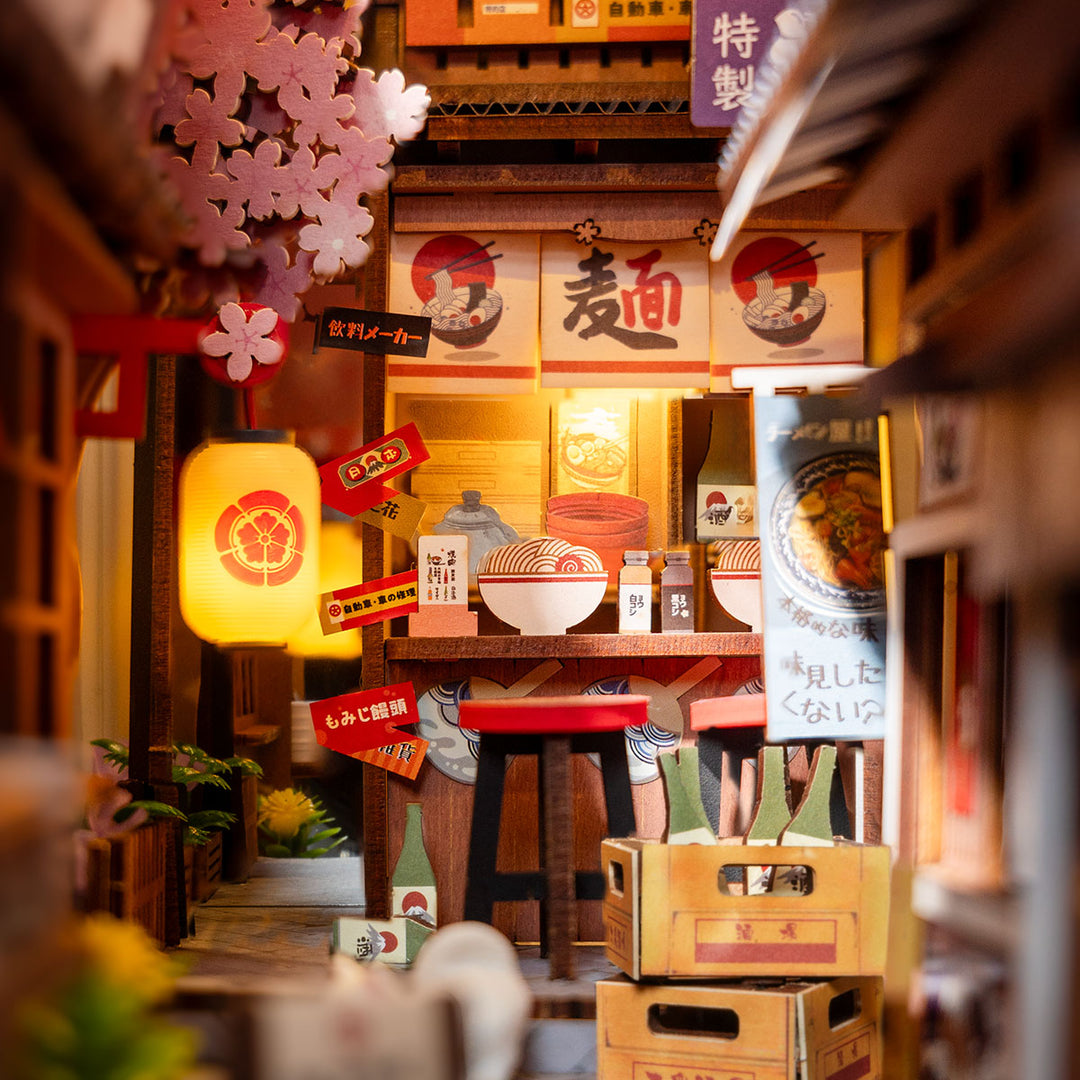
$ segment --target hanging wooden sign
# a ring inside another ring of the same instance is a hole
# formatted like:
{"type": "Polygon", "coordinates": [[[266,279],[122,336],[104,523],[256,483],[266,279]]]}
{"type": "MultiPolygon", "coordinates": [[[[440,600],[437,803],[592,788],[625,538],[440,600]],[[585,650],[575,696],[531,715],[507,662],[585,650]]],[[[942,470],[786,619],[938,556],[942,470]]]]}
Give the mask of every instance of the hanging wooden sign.
{"type": "Polygon", "coordinates": [[[388,747],[414,738],[397,728],[419,721],[414,689],[410,681],[388,686],[353,692],[309,703],[316,739],[320,745],[340,753],[351,755],[381,747],[388,747]]]}
{"type": "Polygon", "coordinates": [[[424,761],[429,742],[424,739],[416,737],[408,737],[404,741],[380,746],[351,754],[353,758],[409,780],[415,780],[424,761]]]}
{"type": "Polygon", "coordinates": [[[426,503],[403,492],[394,492],[390,497],[355,516],[361,520],[407,541],[411,539],[418,528],[427,507],[426,503]]]}
{"type": "MultiPolygon", "coordinates": [[[[753,93],[760,70],[769,57],[770,46],[778,35],[778,16],[787,6],[785,0],[699,0],[695,0],[693,7],[690,121],[692,125],[702,127],[732,126],[736,118],[753,93]]],[[[796,13],[789,13],[784,21],[802,22],[796,13]]]]}
{"type": "Polygon", "coordinates": [[[410,423],[358,449],[321,465],[318,470],[321,482],[321,499],[323,503],[351,517],[398,495],[393,489],[386,486],[381,482],[408,470],[428,459],[429,455],[415,425],[410,423]]]}
{"type": "Polygon", "coordinates": [[[327,307],[321,316],[318,343],[319,347],[331,347],[376,354],[394,354],[422,357],[427,354],[431,319],[421,316],[336,307],[327,307]]]}
{"type": "Polygon", "coordinates": [[[410,571],[322,594],[318,611],[324,634],[334,633],[403,615],[416,611],[418,606],[417,570],[410,571]]]}

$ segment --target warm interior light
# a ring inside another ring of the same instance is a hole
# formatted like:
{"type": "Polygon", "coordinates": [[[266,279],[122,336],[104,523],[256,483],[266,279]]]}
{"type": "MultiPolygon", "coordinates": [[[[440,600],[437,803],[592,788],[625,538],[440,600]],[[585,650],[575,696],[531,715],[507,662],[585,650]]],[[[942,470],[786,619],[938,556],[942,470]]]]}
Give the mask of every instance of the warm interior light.
{"type": "Polygon", "coordinates": [[[202,639],[220,644],[283,644],[309,617],[316,603],[319,580],[318,528],[320,516],[319,479],[313,459],[278,432],[251,431],[226,440],[210,440],[188,455],[181,472],[179,498],[179,585],[181,614],[188,625],[202,639]]]}
{"type": "MultiPolygon", "coordinates": [[[[323,520],[319,533],[319,594],[359,584],[363,579],[361,539],[356,525],[350,520],[323,520]]],[[[360,656],[362,636],[359,628],[331,634],[324,633],[319,617],[316,603],[312,608],[310,616],[300,629],[288,638],[287,650],[294,655],[315,658],[348,660],[360,656]]]]}

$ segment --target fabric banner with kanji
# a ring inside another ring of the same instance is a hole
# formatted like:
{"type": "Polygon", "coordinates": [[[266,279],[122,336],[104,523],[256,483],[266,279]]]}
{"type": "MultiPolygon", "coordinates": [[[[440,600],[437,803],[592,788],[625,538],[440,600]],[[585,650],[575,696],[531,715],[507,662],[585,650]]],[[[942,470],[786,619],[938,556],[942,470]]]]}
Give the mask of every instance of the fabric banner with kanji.
{"type": "Polygon", "coordinates": [[[695,241],[629,243],[604,241],[601,237],[584,246],[568,235],[544,235],[541,250],[541,384],[550,387],[706,388],[709,377],[708,259],[706,250],[695,241]]]}
{"type": "Polygon", "coordinates": [[[387,390],[394,393],[452,394],[526,394],[536,390],[539,239],[538,235],[474,233],[429,234],[395,233],[391,239],[390,310],[430,317],[431,325],[426,357],[393,356],[386,359],[387,390]]]}

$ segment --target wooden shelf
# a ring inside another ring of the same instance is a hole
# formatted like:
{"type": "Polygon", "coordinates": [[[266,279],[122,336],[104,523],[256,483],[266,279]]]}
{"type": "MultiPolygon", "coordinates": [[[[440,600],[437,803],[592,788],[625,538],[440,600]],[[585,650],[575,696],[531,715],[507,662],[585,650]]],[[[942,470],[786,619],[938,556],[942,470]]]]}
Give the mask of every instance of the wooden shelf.
{"type": "Polygon", "coordinates": [[[888,536],[889,548],[900,558],[909,558],[937,554],[970,546],[978,541],[980,536],[979,525],[981,516],[976,506],[971,504],[945,506],[922,512],[913,517],[897,523],[888,536]]]}
{"type": "Polygon", "coordinates": [[[1013,893],[976,891],[964,889],[951,882],[946,873],[927,866],[916,872],[912,882],[912,911],[919,918],[979,946],[1004,954],[1014,952],[1018,946],[1020,937],[1019,897],[1013,893]]]}
{"type": "Polygon", "coordinates": [[[390,638],[385,642],[387,661],[414,660],[448,661],[483,659],[615,657],[688,657],[703,656],[752,657],[761,654],[761,635],[752,633],[632,634],[573,634],[550,636],[503,635],[468,637],[420,637],[390,638]]]}

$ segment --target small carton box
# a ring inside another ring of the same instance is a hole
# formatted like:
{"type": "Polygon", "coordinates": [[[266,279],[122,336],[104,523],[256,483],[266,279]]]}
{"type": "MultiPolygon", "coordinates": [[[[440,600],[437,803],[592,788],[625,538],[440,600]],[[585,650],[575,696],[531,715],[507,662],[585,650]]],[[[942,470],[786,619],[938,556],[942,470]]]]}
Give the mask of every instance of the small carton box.
{"type": "Polygon", "coordinates": [[[620,975],[597,982],[597,1080],[677,1080],[698,1077],[719,1080],[877,1080],[882,1077],[881,1019],[883,998],[881,978],[843,978],[818,982],[750,981],[704,984],[670,983],[641,984],[620,975]]]}
{"type": "Polygon", "coordinates": [[[717,845],[672,845],[630,838],[603,841],[601,852],[605,889],[603,911],[607,958],[633,978],[734,978],[752,976],[818,977],[884,974],[889,904],[890,848],[849,844],[825,847],[717,845]],[[748,895],[729,893],[728,877],[743,867],[777,866],[776,875],[802,882],[800,887],[748,895]]]}

